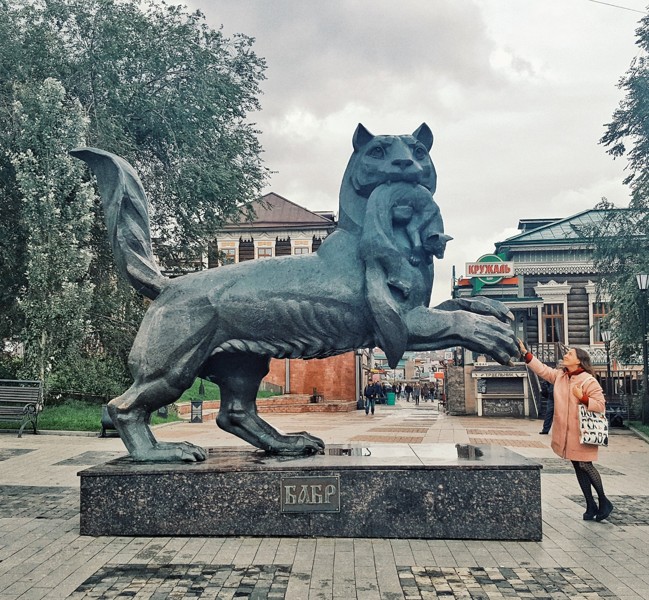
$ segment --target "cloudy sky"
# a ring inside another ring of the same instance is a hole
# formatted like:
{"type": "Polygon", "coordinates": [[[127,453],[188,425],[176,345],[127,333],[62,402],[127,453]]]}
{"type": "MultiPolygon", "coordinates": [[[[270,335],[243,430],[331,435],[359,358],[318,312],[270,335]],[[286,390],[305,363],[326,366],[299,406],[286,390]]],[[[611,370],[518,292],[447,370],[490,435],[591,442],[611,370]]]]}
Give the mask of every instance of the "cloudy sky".
{"type": "Polygon", "coordinates": [[[433,303],[449,298],[452,266],[463,275],[466,263],[494,250],[494,243],[515,234],[519,218],[566,217],[594,206],[604,196],[621,207],[628,202],[629,191],[622,185],[626,161],[612,159],[598,142],[623,94],[615,86],[637,52],[635,32],[648,0],[610,1],[631,11],[585,0],[274,0],[200,0],[187,2],[189,8],[201,8],[213,28],[222,25],[226,35],[242,32],[256,38],[255,50],[268,64],[261,111],[250,116],[260,126],[266,166],[275,172],[268,189],[312,210],[337,210],[340,180],[351,151],[351,136],[360,121],[374,134],[410,134],[424,121],[432,128],[436,140],[431,154],[439,176],[435,199],[441,208],[447,232],[454,237],[443,260],[437,261],[433,303]]]}

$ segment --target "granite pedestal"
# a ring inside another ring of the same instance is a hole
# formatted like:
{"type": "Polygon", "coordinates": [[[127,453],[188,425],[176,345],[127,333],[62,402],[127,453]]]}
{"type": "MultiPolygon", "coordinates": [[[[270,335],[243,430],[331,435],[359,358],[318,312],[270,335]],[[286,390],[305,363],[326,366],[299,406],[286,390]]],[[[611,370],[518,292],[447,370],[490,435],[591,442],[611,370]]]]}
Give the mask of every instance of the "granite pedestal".
{"type": "Polygon", "coordinates": [[[140,464],[127,457],[81,471],[81,535],[168,536],[310,536],[400,538],[509,540],[540,540],[542,536],[540,465],[502,447],[480,446],[484,456],[461,460],[453,444],[415,445],[329,445],[324,455],[295,458],[272,457],[253,449],[229,448],[212,449],[206,462],[187,464],[140,464]]]}

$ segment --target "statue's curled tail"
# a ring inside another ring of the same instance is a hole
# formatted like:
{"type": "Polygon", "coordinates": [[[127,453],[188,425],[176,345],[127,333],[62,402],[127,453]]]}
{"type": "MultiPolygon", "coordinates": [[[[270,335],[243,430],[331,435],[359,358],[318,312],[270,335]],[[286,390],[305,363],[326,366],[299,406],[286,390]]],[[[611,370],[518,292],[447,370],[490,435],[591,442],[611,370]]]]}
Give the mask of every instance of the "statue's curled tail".
{"type": "Polygon", "coordinates": [[[152,300],[159,295],[167,280],[159,270],[153,254],[150,231],[147,199],[139,178],[131,166],[118,156],[96,148],[78,148],[71,151],[71,155],[86,162],[96,176],[102,202],[109,239],[118,268],[136,290],[152,300]]]}

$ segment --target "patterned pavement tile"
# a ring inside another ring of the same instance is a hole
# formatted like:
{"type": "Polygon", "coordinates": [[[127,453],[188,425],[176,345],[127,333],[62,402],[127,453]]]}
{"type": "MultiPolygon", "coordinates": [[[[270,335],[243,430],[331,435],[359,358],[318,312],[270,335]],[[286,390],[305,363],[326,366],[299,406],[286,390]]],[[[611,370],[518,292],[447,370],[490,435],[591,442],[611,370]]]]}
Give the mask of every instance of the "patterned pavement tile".
{"type": "Polygon", "coordinates": [[[89,465],[93,466],[111,461],[116,458],[127,455],[123,452],[106,452],[88,451],[74,457],[57,462],[52,466],[82,466],[89,465]]]}
{"type": "MultiPolygon", "coordinates": [[[[649,525],[649,496],[628,496],[619,495],[615,496],[608,496],[614,506],[614,510],[606,520],[612,524],[622,526],[640,525],[645,526],[649,525]]],[[[582,495],[575,495],[566,497],[582,507],[585,501],[582,495]]]]}
{"type": "Polygon", "coordinates": [[[247,598],[251,600],[265,600],[269,598],[284,598],[291,570],[291,566],[275,565],[253,565],[242,567],[230,565],[182,564],[164,564],[162,565],[129,565],[105,566],[81,584],[68,598],[72,600],[91,598],[141,597],[161,599],[166,598],[202,598],[206,599],[223,598],[247,598]]]}
{"type": "MultiPolygon", "coordinates": [[[[558,458],[535,458],[534,460],[543,465],[542,474],[574,474],[574,468],[569,460],[558,458]]],[[[602,476],[616,476],[623,475],[623,473],[601,465],[597,464],[597,468],[602,476]]]]}
{"type": "Polygon", "coordinates": [[[388,435],[383,436],[379,435],[362,434],[351,438],[350,441],[376,442],[377,443],[400,443],[415,444],[422,443],[424,438],[419,436],[410,436],[388,435]]]}
{"type": "Polygon", "coordinates": [[[510,429],[492,429],[472,428],[467,430],[467,434],[472,435],[497,436],[529,436],[529,433],[523,431],[519,431],[510,429]]]}
{"type": "Polygon", "coordinates": [[[79,488],[57,487],[0,485],[0,518],[28,518],[51,519],[68,519],[79,515],[79,488]]]}
{"type": "Polygon", "coordinates": [[[31,452],[35,449],[0,449],[0,461],[4,461],[14,457],[26,454],[31,452]]]}
{"type": "Polygon", "coordinates": [[[558,568],[518,568],[514,569],[501,567],[485,568],[480,567],[458,568],[428,567],[397,567],[400,583],[405,597],[412,600],[432,598],[488,600],[493,597],[520,598],[542,598],[546,600],[600,598],[616,598],[615,594],[588,574],[584,569],[558,568]]]}
{"type": "Polygon", "coordinates": [[[380,432],[387,433],[385,432],[404,433],[427,433],[430,428],[422,427],[416,427],[394,426],[393,427],[387,426],[382,426],[368,430],[371,432],[380,432]]]}
{"type": "Polygon", "coordinates": [[[541,442],[537,441],[512,439],[508,438],[473,437],[470,437],[468,442],[474,445],[494,445],[518,447],[539,448],[547,448],[547,446],[541,442]]]}

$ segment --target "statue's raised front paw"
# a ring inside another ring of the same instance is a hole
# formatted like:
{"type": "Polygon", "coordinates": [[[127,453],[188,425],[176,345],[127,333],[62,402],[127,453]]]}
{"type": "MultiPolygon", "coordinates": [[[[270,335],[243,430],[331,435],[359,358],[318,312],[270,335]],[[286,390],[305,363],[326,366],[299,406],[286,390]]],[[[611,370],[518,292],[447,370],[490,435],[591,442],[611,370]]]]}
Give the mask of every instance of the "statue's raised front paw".
{"type": "Polygon", "coordinates": [[[511,364],[513,358],[520,355],[516,337],[510,325],[504,323],[491,316],[486,316],[470,313],[463,318],[473,324],[472,332],[465,339],[467,348],[479,352],[487,354],[503,365],[511,364]]]}
{"type": "Polygon", "coordinates": [[[474,314],[494,317],[504,323],[508,323],[514,320],[514,317],[510,310],[501,302],[482,296],[467,298],[459,298],[445,301],[436,307],[437,310],[450,311],[467,311],[474,314]]]}

